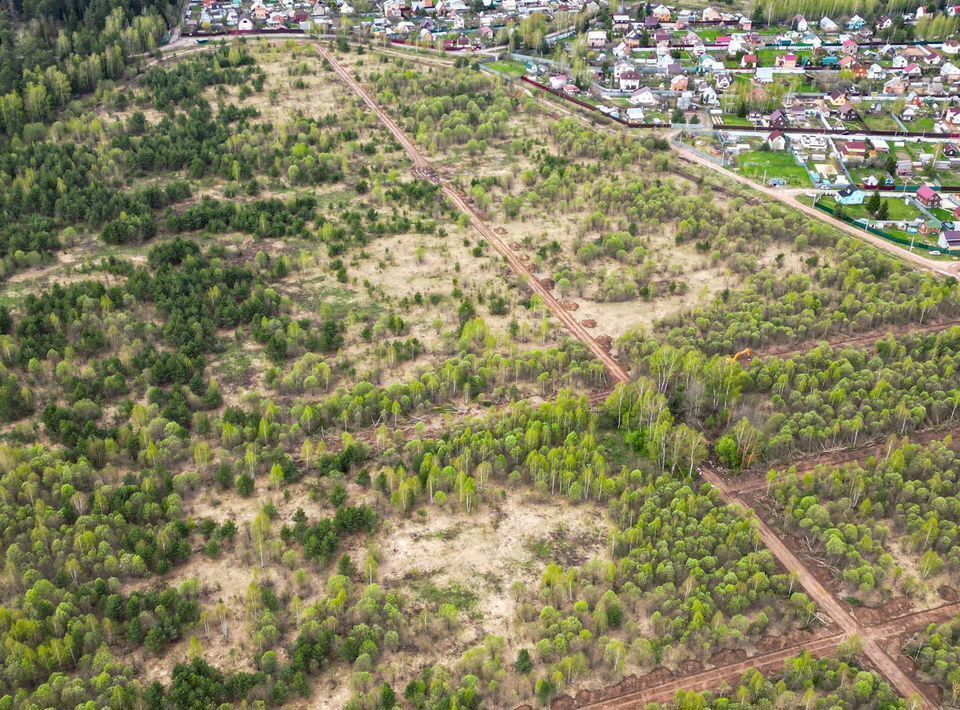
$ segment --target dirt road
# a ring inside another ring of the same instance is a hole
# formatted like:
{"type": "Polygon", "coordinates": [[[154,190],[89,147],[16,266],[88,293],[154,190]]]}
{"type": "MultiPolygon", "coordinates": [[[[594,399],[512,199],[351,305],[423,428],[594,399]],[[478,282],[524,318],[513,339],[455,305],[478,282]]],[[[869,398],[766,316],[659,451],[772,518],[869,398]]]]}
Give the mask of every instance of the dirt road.
{"type": "MultiPolygon", "coordinates": [[[[840,632],[794,644],[780,650],[737,661],[708,670],[673,679],[613,698],[584,703],[574,703],[574,707],[588,707],[597,710],[625,710],[642,707],[647,703],[672,701],[678,691],[716,691],[725,685],[735,687],[744,673],[755,668],[765,675],[781,673],[787,660],[805,651],[818,658],[835,653],[841,643],[850,638],[849,634],[840,632]]],[[[864,633],[874,642],[894,641],[905,634],[914,633],[924,630],[931,624],[940,624],[955,618],[960,611],[960,602],[954,602],[932,609],[901,615],[879,625],[865,628],[864,633]]]]}
{"type": "Polygon", "coordinates": [[[630,378],[625,369],[557,300],[520,259],[484,221],[479,214],[468,202],[465,196],[433,170],[415,144],[385,110],[381,108],[365,89],[341,66],[326,48],[318,48],[319,54],[327,60],[334,71],[364,102],[404,149],[413,161],[415,173],[439,186],[451,203],[467,216],[474,227],[496,250],[506,260],[510,267],[544,302],[558,320],[604,364],[614,381],[625,382],[630,378]]]}
{"type": "MultiPolygon", "coordinates": [[[[849,636],[857,635],[863,640],[863,653],[878,672],[885,677],[904,698],[919,698],[919,706],[928,710],[935,710],[936,705],[928,700],[909,676],[903,671],[895,660],[882,649],[868,628],[862,626],[819,581],[800,559],[790,550],[784,542],[766,523],[760,516],[756,514],[755,518],[762,541],[785,569],[796,575],[798,583],[804,588],[810,598],[849,636]]],[[[717,472],[705,465],[701,470],[702,477],[716,487],[727,502],[741,506],[749,513],[753,509],[737,495],[717,472]]]]}

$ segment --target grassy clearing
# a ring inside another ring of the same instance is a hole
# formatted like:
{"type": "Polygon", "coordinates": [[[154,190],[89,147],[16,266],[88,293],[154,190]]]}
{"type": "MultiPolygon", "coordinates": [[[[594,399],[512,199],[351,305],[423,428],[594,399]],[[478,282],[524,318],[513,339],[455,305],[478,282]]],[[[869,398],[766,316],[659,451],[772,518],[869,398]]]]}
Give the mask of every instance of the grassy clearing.
{"type": "Polygon", "coordinates": [[[785,152],[752,151],[741,154],[738,164],[738,171],[746,176],[762,181],[777,178],[784,178],[790,186],[804,187],[809,186],[810,182],[806,171],[803,167],[797,164],[792,154],[785,152]]]}

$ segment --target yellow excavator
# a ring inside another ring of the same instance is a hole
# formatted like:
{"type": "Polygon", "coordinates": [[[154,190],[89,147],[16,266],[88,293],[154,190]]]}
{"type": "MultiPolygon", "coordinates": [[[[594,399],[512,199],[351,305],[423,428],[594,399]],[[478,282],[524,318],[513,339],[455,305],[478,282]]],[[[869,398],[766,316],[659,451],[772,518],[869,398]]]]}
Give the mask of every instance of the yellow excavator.
{"type": "Polygon", "coordinates": [[[731,360],[734,362],[738,362],[742,358],[752,358],[753,354],[752,349],[748,347],[738,352],[732,356],[731,360]]]}

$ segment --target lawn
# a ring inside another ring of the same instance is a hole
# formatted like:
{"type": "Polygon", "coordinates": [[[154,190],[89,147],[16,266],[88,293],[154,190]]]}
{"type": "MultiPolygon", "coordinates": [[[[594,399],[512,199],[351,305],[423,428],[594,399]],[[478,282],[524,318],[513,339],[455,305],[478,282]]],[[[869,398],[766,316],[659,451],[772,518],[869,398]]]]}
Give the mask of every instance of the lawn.
{"type": "Polygon", "coordinates": [[[784,178],[790,186],[805,187],[810,186],[809,176],[804,168],[797,163],[792,154],[785,152],[750,151],[740,155],[738,162],[738,172],[754,179],[762,181],[768,181],[774,178],[784,178]]]}
{"type": "Polygon", "coordinates": [[[876,130],[899,130],[899,126],[892,115],[887,112],[881,112],[880,114],[864,113],[864,119],[869,128],[876,130]]]}
{"type": "MultiPolygon", "coordinates": [[[[901,198],[882,198],[887,205],[888,213],[888,219],[898,221],[912,221],[924,215],[915,207],[905,203],[901,198]]],[[[850,205],[844,207],[844,211],[850,218],[855,220],[862,218],[870,219],[871,217],[867,211],[865,205],[850,205]]],[[[825,198],[820,201],[825,206],[832,208],[836,208],[836,202],[831,198],[825,198]]]]}
{"type": "Polygon", "coordinates": [[[933,131],[936,123],[932,117],[923,117],[925,118],[920,118],[904,123],[908,130],[913,132],[928,131],[933,131]]]}
{"type": "Polygon", "coordinates": [[[518,78],[523,77],[526,73],[526,69],[524,64],[513,60],[501,60],[485,64],[489,69],[513,78],[518,78]]]}
{"type": "Polygon", "coordinates": [[[737,126],[752,126],[753,124],[745,117],[740,116],[736,114],[731,114],[727,113],[720,116],[722,123],[726,125],[737,126]]]}

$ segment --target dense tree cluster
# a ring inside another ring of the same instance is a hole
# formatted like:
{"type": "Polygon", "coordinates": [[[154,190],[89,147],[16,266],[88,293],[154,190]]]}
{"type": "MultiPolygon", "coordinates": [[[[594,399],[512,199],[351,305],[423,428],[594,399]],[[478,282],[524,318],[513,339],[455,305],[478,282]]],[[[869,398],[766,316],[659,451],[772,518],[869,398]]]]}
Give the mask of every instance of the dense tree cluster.
{"type": "Polygon", "coordinates": [[[776,474],[771,491],[773,502],[782,513],[785,528],[803,538],[814,553],[827,559],[837,572],[848,592],[869,597],[901,590],[910,594],[934,580],[941,571],[955,576],[960,568],[960,502],[958,484],[960,461],[948,440],[934,442],[925,446],[906,442],[881,460],[870,459],[865,465],[851,464],[828,470],[823,468],[801,475],[789,471],[776,474]],[[910,573],[898,555],[898,549],[910,555],[919,568],[919,579],[910,573]]]}

